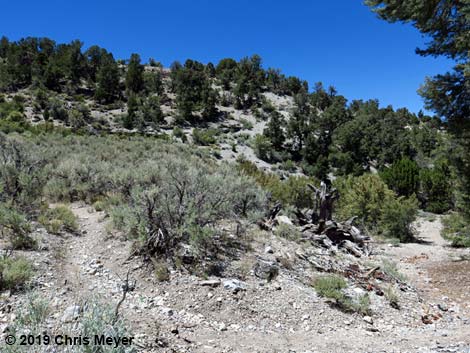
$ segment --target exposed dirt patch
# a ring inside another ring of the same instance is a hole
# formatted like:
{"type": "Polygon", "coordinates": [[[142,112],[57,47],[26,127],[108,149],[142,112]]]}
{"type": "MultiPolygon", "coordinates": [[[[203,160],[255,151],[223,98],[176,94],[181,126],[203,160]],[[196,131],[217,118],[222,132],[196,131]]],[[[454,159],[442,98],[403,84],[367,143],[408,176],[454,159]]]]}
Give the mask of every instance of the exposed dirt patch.
{"type": "Polygon", "coordinates": [[[430,266],[427,268],[429,275],[432,279],[432,285],[439,290],[439,291],[455,301],[470,309],[470,261],[462,261],[452,262],[442,263],[438,266],[430,266]]]}

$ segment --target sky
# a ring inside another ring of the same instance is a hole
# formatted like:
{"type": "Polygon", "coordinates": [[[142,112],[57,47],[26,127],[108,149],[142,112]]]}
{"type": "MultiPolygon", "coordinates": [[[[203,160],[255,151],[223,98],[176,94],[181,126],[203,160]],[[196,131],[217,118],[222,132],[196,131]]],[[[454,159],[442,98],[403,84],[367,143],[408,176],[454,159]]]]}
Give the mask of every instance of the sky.
{"type": "Polygon", "coordinates": [[[425,77],[448,71],[452,66],[452,62],[444,58],[422,57],[415,54],[415,47],[422,47],[426,40],[412,25],[391,24],[377,18],[361,0],[342,0],[332,1],[310,0],[174,0],[170,1],[150,0],[67,0],[24,0],[20,1],[5,1],[2,5],[2,19],[0,23],[0,34],[14,40],[29,36],[50,38],[63,43],[79,38],[86,47],[96,44],[112,52],[116,58],[129,58],[131,53],[139,53],[145,62],[151,57],[167,66],[176,60],[183,62],[188,58],[200,61],[217,63],[222,58],[231,57],[237,59],[257,53],[263,58],[263,67],[280,68],[285,75],[297,76],[308,81],[311,87],[318,81],[333,86],[348,99],[379,99],[382,106],[406,107],[415,113],[423,108],[424,103],[416,91],[423,82],[425,77]]]}

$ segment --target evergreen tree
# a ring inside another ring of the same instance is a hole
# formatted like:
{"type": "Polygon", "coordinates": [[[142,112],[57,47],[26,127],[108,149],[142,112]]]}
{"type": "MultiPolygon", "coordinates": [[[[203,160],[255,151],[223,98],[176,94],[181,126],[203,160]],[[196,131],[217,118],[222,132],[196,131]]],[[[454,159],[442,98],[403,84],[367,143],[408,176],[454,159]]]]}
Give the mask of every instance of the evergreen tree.
{"type": "Polygon", "coordinates": [[[144,123],[149,123],[158,124],[163,122],[164,118],[163,113],[160,106],[161,104],[160,100],[158,96],[149,96],[144,102],[142,107],[143,119],[144,123]]]}
{"type": "Polygon", "coordinates": [[[430,212],[439,213],[444,213],[453,207],[452,182],[452,175],[448,163],[445,161],[439,161],[433,169],[423,169],[420,174],[420,189],[419,198],[424,209],[430,212]]]}
{"type": "Polygon", "coordinates": [[[127,104],[127,113],[123,118],[123,127],[127,129],[132,129],[137,126],[138,126],[138,116],[140,107],[140,103],[139,99],[135,94],[131,94],[128,99],[127,104]]]}
{"type": "Polygon", "coordinates": [[[302,150],[304,146],[305,140],[311,128],[309,118],[311,113],[310,111],[310,107],[308,103],[308,96],[306,92],[301,92],[294,96],[294,100],[295,106],[292,117],[288,122],[287,131],[288,137],[293,140],[293,150],[294,154],[298,155],[302,150]]]}
{"type": "Polygon", "coordinates": [[[159,95],[163,94],[164,89],[163,84],[161,71],[160,73],[159,69],[158,71],[146,72],[145,71],[143,75],[145,91],[148,94],[157,94],[159,95]]]}
{"type": "Polygon", "coordinates": [[[278,150],[281,150],[283,145],[285,141],[285,134],[283,129],[284,121],[283,117],[278,111],[273,111],[270,115],[270,119],[263,133],[263,135],[269,138],[273,147],[278,150]]]}
{"type": "Polygon", "coordinates": [[[119,78],[119,70],[118,66],[113,57],[112,54],[105,54],[102,58],[100,67],[97,74],[97,86],[95,94],[95,98],[100,101],[107,103],[113,102],[119,95],[120,91],[119,78]]]}
{"type": "Polygon", "coordinates": [[[92,82],[96,82],[97,74],[100,68],[102,63],[103,57],[107,55],[107,50],[103,49],[98,46],[94,45],[89,48],[84,54],[87,61],[87,75],[92,82]]]}
{"type": "Polygon", "coordinates": [[[220,81],[224,90],[231,90],[231,85],[234,81],[238,65],[236,61],[230,58],[226,58],[221,60],[218,64],[216,68],[216,76],[220,81]]]}
{"type": "Polygon", "coordinates": [[[76,85],[80,83],[80,79],[85,76],[86,68],[86,63],[85,58],[81,50],[83,43],[77,40],[71,43],[69,48],[68,69],[68,77],[72,84],[76,85]]]}
{"type": "Polygon", "coordinates": [[[144,80],[143,75],[144,71],[144,67],[141,63],[141,57],[137,54],[132,54],[127,68],[126,81],[125,79],[126,88],[129,92],[138,93],[142,91],[144,87],[144,80]]]}

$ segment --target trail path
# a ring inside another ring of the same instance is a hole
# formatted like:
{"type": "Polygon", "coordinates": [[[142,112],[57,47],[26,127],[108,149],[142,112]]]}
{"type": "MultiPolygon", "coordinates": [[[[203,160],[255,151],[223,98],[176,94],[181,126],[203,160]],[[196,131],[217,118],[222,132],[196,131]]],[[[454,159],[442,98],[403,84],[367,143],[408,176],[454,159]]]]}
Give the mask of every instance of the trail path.
{"type": "Polygon", "coordinates": [[[400,245],[399,247],[387,249],[387,253],[399,261],[400,268],[422,292],[425,299],[437,301],[453,301],[461,304],[463,310],[470,312],[470,261],[461,260],[470,254],[469,249],[457,249],[449,247],[449,242],[442,238],[441,231],[443,227],[441,216],[421,217],[416,223],[416,229],[418,242],[400,245]]]}

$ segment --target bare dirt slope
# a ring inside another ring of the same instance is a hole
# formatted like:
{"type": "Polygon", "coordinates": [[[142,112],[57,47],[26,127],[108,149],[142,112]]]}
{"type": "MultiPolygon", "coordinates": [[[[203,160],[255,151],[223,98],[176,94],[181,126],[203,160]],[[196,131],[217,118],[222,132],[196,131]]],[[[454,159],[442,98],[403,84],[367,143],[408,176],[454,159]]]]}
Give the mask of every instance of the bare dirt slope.
{"type": "MultiPolygon", "coordinates": [[[[136,350],[144,352],[440,352],[470,352],[470,311],[468,293],[468,261],[452,262],[464,253],[448,248],[439,233],[442,226],[440,220],[420,219],[417,228],[421,242],[393,247],[382,244],[377,245],[369,261],[379,263],[384,257],[395,262],[417,290],[400,293],[400,310],[392,308],[384,298],[372,294],[371,301],[372,316],[366,318],[361,315],[344,313],[333,307],[317,295],[307,280],[309,271],[295,256],[303,247],[267,233],[253,238],[253,250],[239,259],[233,266],[246,271],[246,276],[239,282],[234,282],[228,270],[226,277],[208,283],[190,273],[171,271],[169,282],[158,282],[153,272],[137,258],[128,260],[131,249],[130,243],[107,231],[105,215],[83,204],[72,204],[71,209],[78,218],[81,230],[79,235],[66,234],[62,237],[42,234],[49,250],[31,254],[39,271],[37,285],[42,296],[50,299],[52,320],[61,318],[68,307],[78,305],[91,296],[99,296],[115,306],[122,297],[121,285],[128,271],[136,286],[128,295],[120,310],[137,339],[136,350]],[[255,278],[249,267],[259,259],[281,258],[290,260],[290,265],[282,266],[278,277],[270,282],[255,278]],[[435,315],[429,324],[422,321],[425,315],[435,315]],[[239,290],[227,289],[230,285],[242,285],[239,290]]],[[[20,293],[9,297],[10,306],[20,306],[24,299],[20,293]]],[[[0,320],[10,320],[10,315],[2,314],[0,320]]]]}

